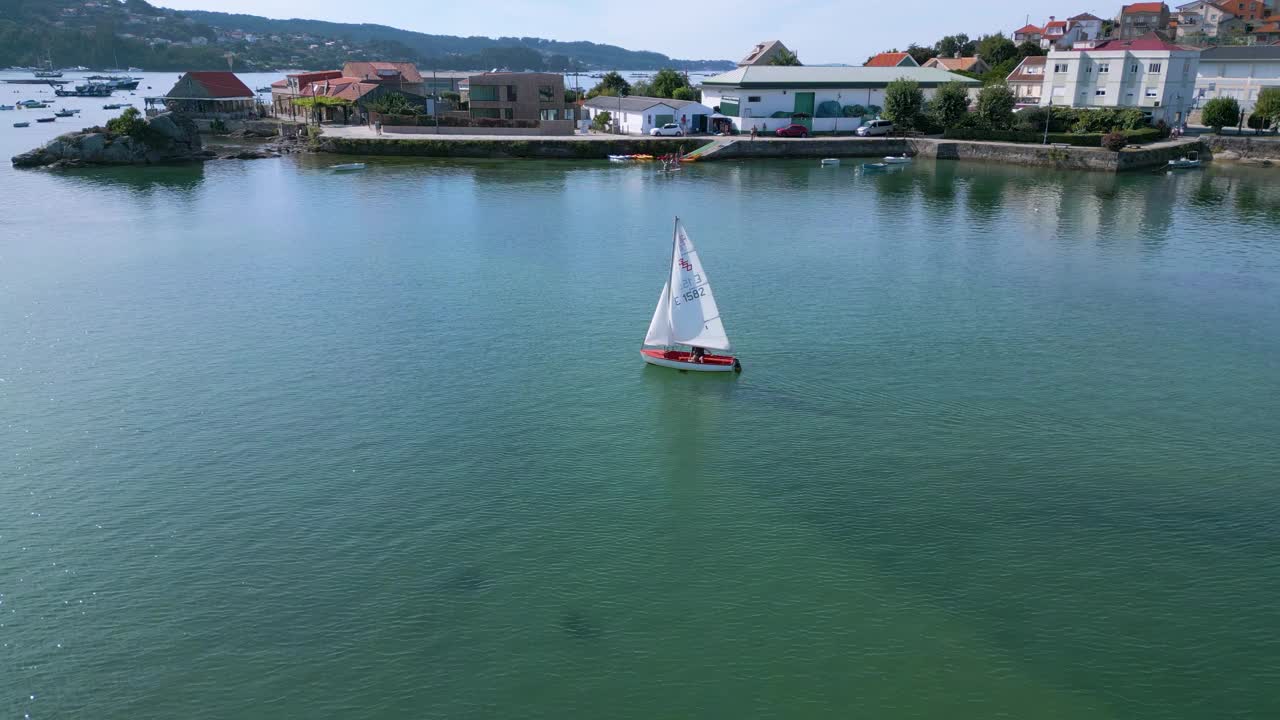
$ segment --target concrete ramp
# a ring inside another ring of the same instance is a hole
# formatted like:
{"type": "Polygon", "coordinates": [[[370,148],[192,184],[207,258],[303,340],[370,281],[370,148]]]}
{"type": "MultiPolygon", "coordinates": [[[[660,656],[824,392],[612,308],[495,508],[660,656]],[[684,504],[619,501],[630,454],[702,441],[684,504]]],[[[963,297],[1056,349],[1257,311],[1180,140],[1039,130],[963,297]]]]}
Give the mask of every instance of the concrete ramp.
{"type": "Polygon", "coordinates": [[[686,159],[699,161],[713,159],[716,154],[737,142],[737,138],[717,138],[709,143],[698,148],[684,155],[686,159]]]}

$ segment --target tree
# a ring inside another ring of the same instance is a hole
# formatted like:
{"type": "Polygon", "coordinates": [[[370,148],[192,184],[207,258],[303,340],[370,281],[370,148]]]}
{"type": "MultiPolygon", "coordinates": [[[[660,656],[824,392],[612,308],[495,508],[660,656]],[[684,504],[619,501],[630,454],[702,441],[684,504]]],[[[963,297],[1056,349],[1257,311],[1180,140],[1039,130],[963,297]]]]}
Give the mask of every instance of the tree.
{"type": "Polygon", "coordinates": [[[588,99],[599,95],[614,96],[627,95],[632,94],[630,85],[617,71],[610,71],[604,75],[599,83],[587,93],[588,99]]]}
{"type": "Polygon", "coordinates": [[[931,47],[924,47],[912,42],[908,47],[906,51],[913,59],[917,64],[922,65],[929,60],[937,56],[937,51],[931,47]]]}
{"type": "Polygon", "coordinates": [[[631,84],[630,92],[627,94],[643,97],[657,97],[656,91],[654,90],[649,82],[642,80],[638,80],[631,84]]]}
{"type": "Polygon", "coordinates": [[[673,98],[677,89],[688,86],[687,77],[673,69],[665,68],[657,72],[649,84],[654,97],[667,98],[673,98]]]}
{"type": "Polygon", "coordinates": [[[1006,83],[1000,82],[985,86],[979,93],[976,106],[976,112],[979,120],[987,127],[995,129],[1007,129],[1012,125],[1014,117],[1013,111],[1016,101],[1013,92],[1006,83]]]}
{"type": "Polygon", "coordinates": [[[768,65],[779,66],[799,66],[803,64],[795,53],[782,47],[769,61],[768,65]]]}
{"type": "Polygon", "coordinates": [[[943,57],[954,57],[958,54],[961,56],[971,56],[975,50],[975,45],[966,34],[960,33],[958,34],[945,36],[934,45],[938,56],[943,57]]]}
{"type": "Polygon", "coordinates": [[[936,92],[933,99],[932,108],[936,122],[945,129],[955,127],[967,113],[970,102],[968,95],[968,88],[963,82],[953,81],[941,85],[936,92]]]}
{"type": "Polygon", "coordinates": [[[698,92],[688,85],[678,88],[673,92],[672,97],[673,99],[686,101],[698,101],[698,92]]]}
{"type": "Polygon", "coordinates": [[[1043,56],[1047,54],[1045,50],[1041,48],[1039,44],[1030,40],[1025,40],[1016,47],[1018,59],[1028,57],[1039,56],[1043,56]]]}
{"type": "Polygon", "coordinates": [[[1220,133],[1222,128],[1236,125],[1240,119],[1240,111],[1238,103],[1234,98],[1224,97],[1210,99],[1204,105],[1201,118],[1202,122],[1213,129],[1215,133],[1220,133]]]}
{"type": "Polygon", "coordinates": [[[603,132],[609,127],[612,121],[611,113],[607,111],[603,111],[598,113],[592,118],[591,127],[594,130],[603,132]]]}
{"type": "Polygon", "coordinates": [[[1280,125],[1280,88],[1274,87],[1262,89],[1257,99],[1253,112],[1254,115],[1259,115],[1267,119],[1273,126],[1280,125]]]}
{"type": "Polygon", "coordinates": [[[992,34],[980,38],[977,44],[976,53],[990,66],[995,66],[1017,57],[1018,50],[1014,43],[1002,34],[992,34]]]}
{"type": "Polygon", "coordinates": [[[983,73],[979,78],[984,84],[990,84],[1004,81],[1009,75],[1018,65],[1022,60],[1015,57],[1011,57],[1000,63],[991,65],[987,72],[983,73]]]}
{"type": "Polygon", "coordinates": [[[1270,118],[1265,115],[1254,112],[1249,115],[1246,124],[1247,127],[1254,130],[1256,134],[1260,134],[1261,131],[1270,128],[1270,118]]]}
{"type": "Polygon", "coordinates": [[[891,121],[900,129],[905,130],[913,129],[917,125],[924,106],[924,99],[918,83],[904,78],[900,78],[889,83],[885,90],[885,103],[883,117],[891,121]]]}

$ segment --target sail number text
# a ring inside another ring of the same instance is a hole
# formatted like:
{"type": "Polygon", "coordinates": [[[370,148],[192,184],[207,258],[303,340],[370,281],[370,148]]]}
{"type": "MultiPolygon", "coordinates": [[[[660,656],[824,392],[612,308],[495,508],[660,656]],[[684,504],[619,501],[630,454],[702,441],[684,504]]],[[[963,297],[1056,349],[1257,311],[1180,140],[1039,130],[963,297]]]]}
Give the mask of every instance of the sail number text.
{"type": "Polygon", "coordinates": [[[674,302],[676,306],[680,305],[682,299],[685,301],[693,301],[701,297],[705,297],[707,292],[705,287],[698,287],[674,297],[674,302]]]}

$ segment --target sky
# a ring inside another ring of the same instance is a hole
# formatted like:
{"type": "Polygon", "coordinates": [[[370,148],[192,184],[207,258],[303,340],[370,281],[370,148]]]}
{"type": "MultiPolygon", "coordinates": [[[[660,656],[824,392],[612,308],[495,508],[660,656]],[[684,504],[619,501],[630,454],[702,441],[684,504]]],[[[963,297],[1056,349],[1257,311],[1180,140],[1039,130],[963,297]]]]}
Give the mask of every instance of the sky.
{"type": "Polygon", "coordinates": [[[213,10],[281,18],[299,17],[340,22],[369,22],[434,34],[470,36],[533,36],[565,41],[582,40],[616,45],[633,50],[649,50],[684,59],[740,59],[759,41],[779,38],[807,64],[835,63],[862,64],[869,55],[896,47],[904,50],[912,41],[926,46],[942,36],[962,32],[973,37],[1002,30],[1007,33],[1024,25],[1029,14],[1033,23],[1042,24],[1051,13],[1063,18],[1087,11],[1104,18],[1114,16],[1121,5],[1065,6],[1046,0],[957,2],[953,0],[917,0],[906,6],[874,0],[812,0],[796,3],[774,0],[697,1],[684,3],[654,1],[622,2],[615,0],[493,0],[491,10],[480,10],[475,3],[433,2],[398,0],[311,0],[304,4],[291,0],[162,0],[156,4],[177,9],[213,10]]]}

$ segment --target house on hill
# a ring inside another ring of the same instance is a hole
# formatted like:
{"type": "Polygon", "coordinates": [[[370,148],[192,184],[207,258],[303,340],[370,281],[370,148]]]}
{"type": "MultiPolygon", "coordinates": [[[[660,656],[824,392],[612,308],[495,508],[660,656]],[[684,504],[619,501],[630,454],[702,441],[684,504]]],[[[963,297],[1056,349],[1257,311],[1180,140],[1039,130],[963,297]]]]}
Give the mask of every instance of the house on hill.
{"type": "Polygon", "coordinates": [[[149,97],[144,99],[148,116],[164,111],[178,112],[197,118],[226,120],[255,118],[261,115],[254,92],[233,73],[226,71],[192,71],[182,75],[172,89],[162,97],[149,97]]]}
{"type": "Polygon", "coordinates": [[[358,78],[362,82],[394,86],[401,91],[424,96],[428,91],[423,77],[414,63],[404,62],[371,61],[373,62],[346,62],[342,69],[342,77],[358,78]]]}
{"type": "Polygon", "coordinates": [[[1123,40],[1130,40],[1142,37],[1153,31],[1164,33],[1168,31],[1170,26],[1170,9],[1164,2],[1140,2],[1123,6],[1117,24],[1119,31],[1119,38],[1123,40]]]}
{"type": "Polygon", "coordinates": [[[909,53],[905,52],[882,52],[869,59],[864,65],[864,67],[919,67],[919,65],[909,53]]]}

